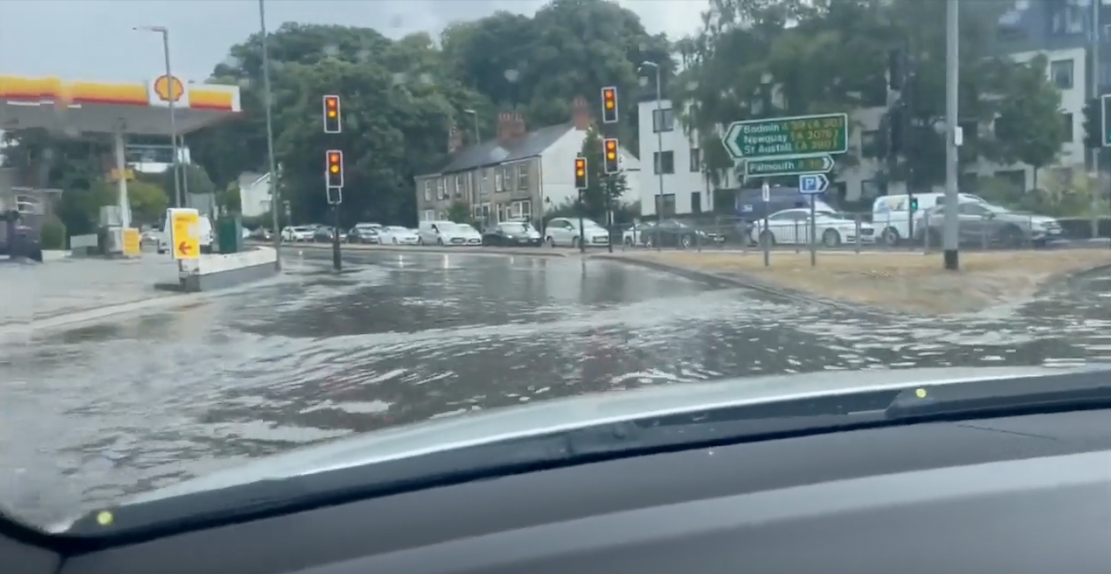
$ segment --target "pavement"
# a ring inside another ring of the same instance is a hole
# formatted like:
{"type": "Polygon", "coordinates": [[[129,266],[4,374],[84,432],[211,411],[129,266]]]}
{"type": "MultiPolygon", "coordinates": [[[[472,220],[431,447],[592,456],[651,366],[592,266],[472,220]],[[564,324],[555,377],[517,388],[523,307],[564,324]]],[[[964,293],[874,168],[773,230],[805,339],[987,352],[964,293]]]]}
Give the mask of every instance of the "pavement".
{"type": "Polygon", "coordinates": [[[121,259],[117,260],[66,258],[35,264],[4,261],[0,265],[0,333],[7,328],[30,325],[67,315],[103,310],[165,298],[172,295],[154,290],[155,282],[177,281],[176,265],[167,257],[146,257],[141,259],[121,259]]]}

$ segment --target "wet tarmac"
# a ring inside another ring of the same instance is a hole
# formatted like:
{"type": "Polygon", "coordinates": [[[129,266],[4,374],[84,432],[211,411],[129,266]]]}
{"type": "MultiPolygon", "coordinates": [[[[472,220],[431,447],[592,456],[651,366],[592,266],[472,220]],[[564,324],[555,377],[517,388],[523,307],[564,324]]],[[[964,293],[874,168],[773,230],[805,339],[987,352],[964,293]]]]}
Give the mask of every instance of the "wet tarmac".
{"type": "Polygon", "coordinates": [[[954,318],[870,317],[791,302],[737,288],[714,288],[675,276],[603,260],[366,252],[348,259],[344,273],[333,275],[326,259],[287,259],[287,273],[279,279],[183,311],[29,337],[26,344],[0,349],[0,503],[31,522],[43,523],[138,492],[306,444],[398,424],[567,395],[767,373],[957,365],[1032,365],[1111,360],[1111,276],[1087,280],[1018,308],[954,318]]]}

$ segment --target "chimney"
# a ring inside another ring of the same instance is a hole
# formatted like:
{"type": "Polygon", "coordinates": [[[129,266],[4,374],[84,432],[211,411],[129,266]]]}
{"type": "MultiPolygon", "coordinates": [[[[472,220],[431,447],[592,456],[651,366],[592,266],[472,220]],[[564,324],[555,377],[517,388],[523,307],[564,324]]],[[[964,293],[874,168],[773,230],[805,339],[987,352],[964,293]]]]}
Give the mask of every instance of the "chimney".
{"type": "Polygon", "coordinates": [[[515,120],[512,112],[499,112],[496,130],[496,134],[498,142],[504,144],[515,137],[515,120]]]}
{"type": "Polygon", "coordinates": [[[463,148],[463,135],[457,126],[453,124],[449,129],[449,132],[447,140],[447,148],[448,154],[453,154],[463,148]]]}
{"type": "Polygon", "coordinates": [[[572,104],[572,119],[575,129],[582,131],[587,130],[591,124],[591,116],[586,98],[580,95],[575,97],[572,104]]]}
{"type": "Polygon", "coordinates": [[[522,115],[518,112],[513,112],[513,137],[517,138],[524,137],[527,133],[527,129],[525,121],[522,115]]]}

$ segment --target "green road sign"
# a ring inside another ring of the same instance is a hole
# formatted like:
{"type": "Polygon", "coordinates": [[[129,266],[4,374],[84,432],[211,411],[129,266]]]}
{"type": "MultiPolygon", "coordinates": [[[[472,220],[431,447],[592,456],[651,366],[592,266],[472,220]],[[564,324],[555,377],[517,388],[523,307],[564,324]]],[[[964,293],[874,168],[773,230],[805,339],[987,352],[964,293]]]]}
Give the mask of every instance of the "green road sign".
{"type": "Polygon", "coordinates": [[[794,156],[815,156],[846,153],[848,149],[848,129],[847,114],[841,113],[732,122],[722,140],[733,159],[751,159],[780,158],[794,156]]]}
{"type": "Polygon", "coordinates": [[[767,177],[823,173],[831,172],[835,164],[833,159],[829,154],[806,158],[794,158],[749,160],[745,161],[745,176],[750,177],[767,177]]]}

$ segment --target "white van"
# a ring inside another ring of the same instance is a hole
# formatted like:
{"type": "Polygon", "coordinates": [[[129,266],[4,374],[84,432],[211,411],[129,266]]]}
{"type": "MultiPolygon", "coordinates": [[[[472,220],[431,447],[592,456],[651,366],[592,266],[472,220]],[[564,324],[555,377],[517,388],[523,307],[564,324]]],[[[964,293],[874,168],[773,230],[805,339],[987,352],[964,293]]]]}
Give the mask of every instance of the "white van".
{"type": "MultiPolygon", "coordinates": [[[[200,235],[200,248],[202,253],[211,253],[213,240],[213,226],[211,220],[206,216],[203,215],[199,217],[200,235]]],[[[164,254],[168,252],[171,232],[168,227],[170,220],[170,211],[167,210],[162,229],[158,235],[157,246],[157,253],[164,254]]]]}
{"type": "MultiPolygon", "coordinates": [[[[872,212],[873,219],[872,223],[874,228],[880,230],[880,240],[885,244],[893,246],[898,244],[910,236],[910,194],[882,196],[875,199],[872,212]]],[[[927,210],[944,202],[945,193],[932,192],[913,195],[918,204],[913,218],[916,227],[922,219],[922,214],[927,210]]],[[[979,203],[988,203],[982,198],[974,194],[958,193],[958,203],[974,202],[979,203]]]]}

